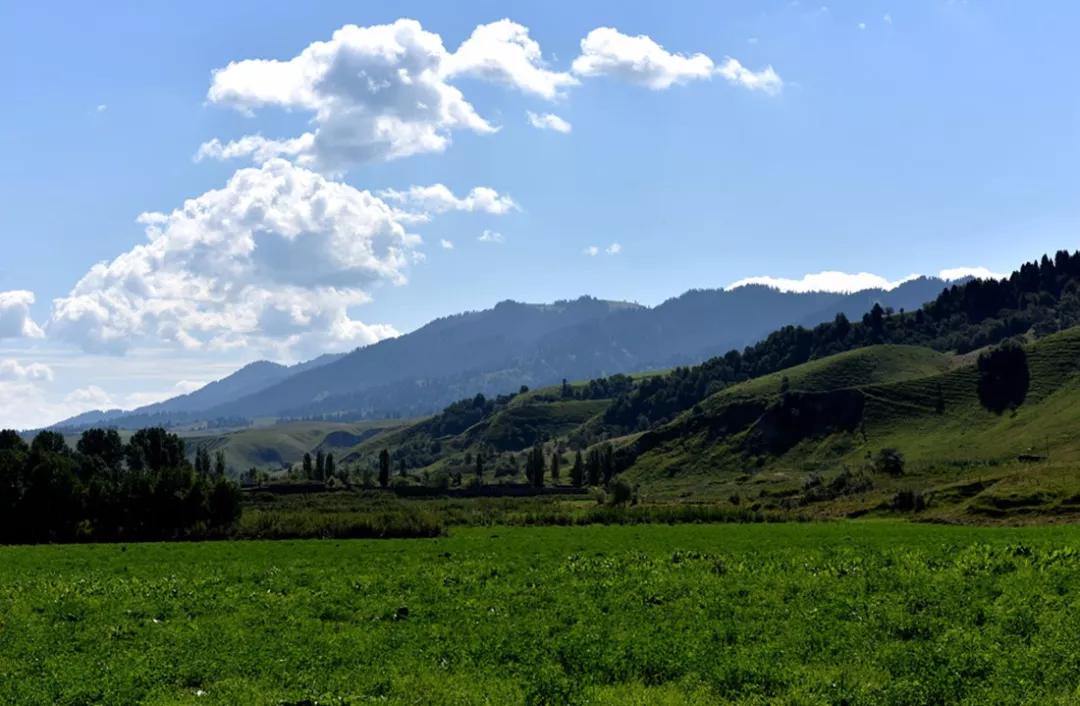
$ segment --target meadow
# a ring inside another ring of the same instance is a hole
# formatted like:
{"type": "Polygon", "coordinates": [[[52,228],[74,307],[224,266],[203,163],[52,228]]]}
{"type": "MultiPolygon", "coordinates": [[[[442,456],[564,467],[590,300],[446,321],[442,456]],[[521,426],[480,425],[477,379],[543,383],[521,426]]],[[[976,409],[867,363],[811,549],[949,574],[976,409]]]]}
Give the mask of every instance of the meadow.
{"type": "Polygon", "coordinates": [[[1077,703],[1080,695],[1080,527],[975,528],[863,520],[858,522],[544,527],[453,527],[447,536],[426,539],[56,545],[0,548],[0,703],[188,704],[964,704],[1077,703]]]}

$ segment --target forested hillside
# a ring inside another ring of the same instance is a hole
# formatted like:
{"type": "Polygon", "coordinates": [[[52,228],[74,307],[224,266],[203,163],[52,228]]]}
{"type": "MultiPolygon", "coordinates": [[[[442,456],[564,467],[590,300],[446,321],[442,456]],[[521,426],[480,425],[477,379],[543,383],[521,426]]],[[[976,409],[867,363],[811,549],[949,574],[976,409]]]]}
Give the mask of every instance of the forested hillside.
{"type": "MultiPolygon", "coordinates": [[[[779,508],[781,497],[803,497],[802,479],[816,487],[824,474],[845,473],[838,482],[856,487],[809,492],[833,500],[877,488],[874,503],[886,503],[909,479],[901,480],[905,453],[931,476],[930,485],[942,483],[943,466],[934,463],[934,453],[951,463],[1000,466],[1004,474],[1026,456],[1043,458],[1029,449],[1041,442],[1026,431],[1054,409],[1053,428],[1061,428],[1060,408],[1067,401],[1053,397],[1056,385],[1064,385],[1072,396],[1080,360],[1080,254],[1061,253],[1026,265],[1002,281],[974,281],[952,287],[916,311],[892,311],[876,305],[856,322],[842,315],[813,328],[786,327],[742,351],[731,351],[700,365],[637,378],[618,375],[492,398],[480,394],[454,404],[430,419],[366,441],[342,457],[346,465],[374,474],[388,452],[389,464],[402,479],[439,484],[525,482],[606,485],[620,475],[663,497],[681,493],[714,497],[719,491],[740,498],[754,483],[776,484],[782,494],[768,502],[779,508]],[[917,439],[910,430],[926,424],[939,431],[930,452],[906,447],[917,439]],[[889,468],[893,452],[901,471],[883,481],[851,474],[855,468],[889,468]],[[983,429],[995,442],[980,450],[957,438],[967,430],[983,429]],[[533,464],[539,454],[545,470],[537,477],[533,464]],[[1022,424],[1001,426],[1002,419],[1026,419],[1022,424]],[[1030,344],[1051,334],[1044,344],[1030,344]]],[[[1048,441],[1054,451],[1074,454],[1071,435],[1048,441]]]]}

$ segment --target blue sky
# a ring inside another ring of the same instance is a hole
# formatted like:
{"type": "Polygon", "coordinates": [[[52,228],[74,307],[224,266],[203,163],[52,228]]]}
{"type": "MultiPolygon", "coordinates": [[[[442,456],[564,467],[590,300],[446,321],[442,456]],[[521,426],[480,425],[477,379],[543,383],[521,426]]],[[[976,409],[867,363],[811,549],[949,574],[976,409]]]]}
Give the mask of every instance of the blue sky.
{"type": "Polygon", "coordinates": [[[1024,3],[926,0],[915,2],[837,2],[535,3],[110,3],[105,6],[7,3],[0,12],[0,52],[11,71],[0,121],[0,228],[7,253],[0,274],[0,385],[10,401],[0,408],[0,425],[28,426],[99,404],[130,406],[194,387],[257,357],[293,360],[412,329],[435,317],[489,306],[504,298],[543,302],[586,294],[653,304],[692,287],[719,287],[753,276],[797,279],[820,271],[871,272],[887,280],[965,266],[1003,272],[1045,251],[1076,246],[1080,95],[1075,74],[1080,7],[1068,2],[1024,3]],[[470,117],[413,120],[389,148],[357,127],[357,116],[382,116],[380,105],[355,83],[287,85],[292,74],[255,75],[251,62],[213,76],[213,71],[253,58],[287,62],[350,23],[363,29],[342,44],[349,50],[385,35],[364,30],[410,17],[443,48],[420,58],[439,62],[438,90],[449,111],[468,106],[470,117]],[[239,233],[212,209],[250,209],[249,196],[270,181],[290,190],[276,224],[304,221],[297,240],[262,240],[266,222],[239,233]],[[459,48],[477,28],[507,17],[540,51],[530,65],[520,64],[519,44],[482,45],[467,58],[459,48]],[[222,145],[252,134],[274,141],[273,155],[193,159],[200,146],[216,138],[222,145]],[[370,224],[369,248],[349,259],[329,258],[323,250],[370,224]],[[159,229],[168,254],[152,262],[133,250],[148,242],[147,227],[159,229]],[[305,198],[316,190],[349,218],[307,214],[305,198]],[[573,127],[567,132],[533,127],[526,114],[555,115],[573,127]],[[654,43],[648,72],[633,63],[639,34],[654,43]],[[173,211],[209,192],[205,218],[173,211]],[[447,186],[441,197],[403,197],[410,187],[447,186]],[[501,207],[467,195],[476,187],[493,190],[501,207]],[[235,246],[251,236],[259,252],[236,255],[235,246]],[[115,263],[97,276],[78,284],[96,263],[115,263]],[[184,238],[196,238],[198,256],[183,253],[184,238]],[[286,142],[316,132],[314,147],[286,142]],[[190,301],[185,293],[204,286],[211,294],[190,301]],[[502,243],[477,240],[485,231],[501,234],[502,243]]]}

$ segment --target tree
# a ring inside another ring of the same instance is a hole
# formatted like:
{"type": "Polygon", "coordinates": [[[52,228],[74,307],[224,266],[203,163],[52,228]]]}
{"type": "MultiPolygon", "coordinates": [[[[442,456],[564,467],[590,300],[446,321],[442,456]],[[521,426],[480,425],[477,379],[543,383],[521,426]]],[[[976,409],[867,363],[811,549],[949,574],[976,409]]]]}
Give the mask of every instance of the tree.
{"type": "Polygon", "coordinates": [[[483,454],[478,452],[475,458],[475,472],[477,484],[482,484],[483,482],[484,465],[483,454]]]}
{"type": "Polygon", "coordinates": [[[561,397],[564,399],[573,398],[573,388],[569,384],[566,378],[563,377],[561,387],[561,397]]]}
{"type": "Polygon", "coordinates": [[[314,471],[316,480],[325,480],[326,476],[325,461],[325,456],[323,450],[318,450],[315,459],[315,467],[314,471]]]}
{"type": "Polygon", "coordinates": [[[336,476],[335,460],[332,453],[327,453],[325,460],[325,478],[329,479],[336,476]]]}
{"type": "Polygon", "coordinates": [[[213,474],[217,478],[224,478],[227,471],[225,455],[222,450],[219,450],[215,453],[213,474]]]}
{"type": "Polygon", "coordinates": [[[1007,341],[991,351],[980,354],[977,363],[979,376],[978,381],[978,396],[984,407],[999,414],[1007,409],[1014,409],[1022,404],[1026,397],[1030,382],[1030,376],[1026,353],[1021,345],[1013,341],[1007,341]]]}
{"type": "Polygon", "coordinates": [[[160,471],[167,468],[177,468],[187,465],[184,449],[184,442],[176,434],[168,432],[162,427],[140,429],[133,435],[126,446],[125,453],[129,470],[137,471],[160,471]]]}
{"type": "Polygon", "coordinates": [[[404,457],[401,457],[399,460],[398,472],[400,477],[404,478],[407,476],[407,472],[406,461],[404,457]]]}
{"type": "Polygon", "coordinates": [[[379,458],[379,469],[378,480],[381,487],[387,487],[390,479],[391,465],[391,461],[389,451],[385,448],[380,451],[379,458]]]}
{"type": "Polygon", "coordinates": [[[105,430],[101,429],[88,429],[83,432],[76,446],[78,452],[84,456],[97,457],[104,463],[106,467],[115,473],[120,471],[124,458],[123,442],[118,432],[114,429],[105,430]]]}
{"type": "Polygon", "coordinates": [[[573,486],[579,488],[584,485],[585,477],[584,461],[580,450],[576,450],[574,462],[571,471],[571,482],[573,486]]]}
{"type": "MultiPolygon", "coordinates": [[[[29,447],[7,434],[0,432],[0,542],[154,539],[196,538],[232,523],[241,511],[236,487],[224,478],[213,482],[195,470],[184,454],[181,438],[158,427],[138,430],[125,446],[114,430],[88,429],[78,440],[76,453],[67,447],[61,436],[49,431],[39,435],[29,447]]],[[[202,467],[205,452],[195,454],[202,467]]]]}
{"type": "Polygon", "coordinates": [[[21,451],[25,452],[28,448],[25,442],[17,431],[9,429],[0,430],[0,451],[21,451]]]}
{"type": "Polygon", "coordinates": [[[208,451],[205,446],[200,446],[196,451],[194,465],[195,472],[200,476],[205,477],[209,475],[211,470],[211,463],[208,451]]]}
{"type": "Polygon", "coordinates": [[[614,475],[614,454],[612,445],[609,443],[604,445],[601,458],[601,467],[604,484],[608,485],[611,481],[614,475]]]}
{"type": "Polygon", "coordinates": [[[585,475],[587,484],[591,486],[597,486],[601,484],[602,476],[602,454],[600,449],[594,447],[587,452],[585,463],[585,475]]]}
{"type": "Polygon", "coordinates": [[[551,475],[553,484],[557,484],[560,479],[560,454],[557,447],[553,452],[551,460],[551,475]]]}
{"type": "Polygon", "coordinates": [[[62,434],[54,431],[40,431],[31,442],[31,452],[35,452],[61,454],[65,454],[69,452],[66,442],[62,434]]]}
{"type": "Polygon", "coordinates": [[[529,483],[535,487],[543,487],[544,483],[545,463],[545,458],[542,446],[537,443],[529,452],[526,459],[526,477],[529,483]]]}
{"type": "Polygon", "coordinates": [[[314,478],[314,473],[311,454],[309,452],[305,452],[302,463],[303,475],[305,479],[310,480],[314,478]]]}

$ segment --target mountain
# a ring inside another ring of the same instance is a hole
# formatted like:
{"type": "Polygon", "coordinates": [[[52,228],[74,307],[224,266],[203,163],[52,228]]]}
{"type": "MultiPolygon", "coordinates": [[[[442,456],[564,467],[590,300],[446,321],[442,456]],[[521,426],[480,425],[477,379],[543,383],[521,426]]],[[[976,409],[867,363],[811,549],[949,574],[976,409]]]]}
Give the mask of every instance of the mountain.
{"type": "Polygon", "coordinates": [[[868,290],[852,294],[816,292],[791,293],[755,284],[730,290],[693,290],[654,307],[588,298],[539,305],[505,301],[492,309],[439,319],[411,333],[359,349],[338,360],[207,411],[212,416],[354,417],[409,416],[429,413],[455,399],[480,392],[489,395],[515,390],[520,386],[547,386],[565,378],[578,379],[697,363],[717,353],[748,345],[781,325],[827,321],[839,314],[859,315],[876,302],[892,308],[914,308],[931,299],[948,284],[936,278],[918,278],[891,290],[868,290]]]}
{"type": "Polygon", "coordinates": [[[726,350],[748,346],[782,324],[811,325],[834,318],[839,312],[854,317],[877,303],[897,309],[912,309],[933,298],[947,283],[937,278],[917,278],[891,290],[871,289],[849,294],[821,292],[791,293],[760,285],[748,285],[729,290],[692,290],[654,307],[587,297],[545,305],[503,301],[492,308],[438,319],[413,332],[344,354],[328,355],[289,367],[261,360],[191,393],[128,411],[93,412],[59,422],[55,428],[82,428],[89,424],[110,424],[127,427],[263,417],[363,419],[430,414],[453,400],[478,393],[493,395],[528,386],[545,386],[565,379],[579,379],[698,363],[726,350]]]}
{"type": "Polygon", "coordinates": [[[560,455],[564,486],[578,451],[599,486],[619,476],[651,498],[729,503],[733,512],[793,510],[808,514],[916,513],[940,521],[1007,519],[1080,513],[1080,482],[1075,473],[1080,441],[1073,431],[1080,422],[1080,252],[1024,265],[1008,279],[954,285],[917,310],[891,314],[877,305],[853,322],[844,316],[810,329],[787,325],[744,351],[731,351],[697,366],[635,377],[618,376],[506,395],[461,399],[434,416],[373,436],[338,454],[342,464],[370,476],[382,452],[389,451],[405,482],[450,485],[475,477],[479,455],[484,484],[521,483],[529,449],[542,445],[546,464],[554,453],[560,455]]]}
{"type": "Polygon", "coordinates": [[[248,364],[226,377],[208,384],[192,392],[131,410],[116,409],[107,411],[95,410],[66,419],[52,426],[58,429],[79,429],[93,425],[108,424],[124,426],[133,426],[191,419],[199,416],[207,410],[244,396],[250,395],[284,380],[293,375],[329,364],[341,358],[343,354],[328,354],[307,362],[287,366],[268,361],[258,361],[248,364]]]}

